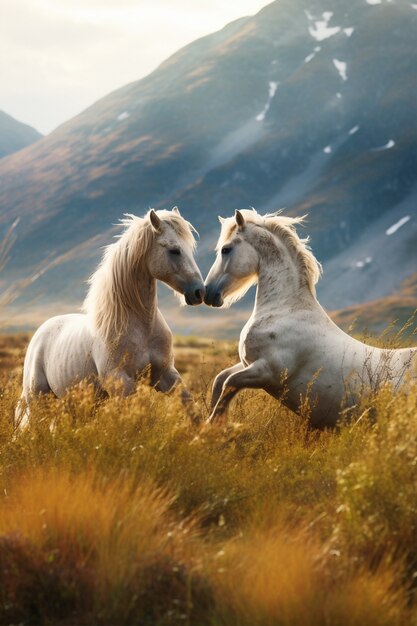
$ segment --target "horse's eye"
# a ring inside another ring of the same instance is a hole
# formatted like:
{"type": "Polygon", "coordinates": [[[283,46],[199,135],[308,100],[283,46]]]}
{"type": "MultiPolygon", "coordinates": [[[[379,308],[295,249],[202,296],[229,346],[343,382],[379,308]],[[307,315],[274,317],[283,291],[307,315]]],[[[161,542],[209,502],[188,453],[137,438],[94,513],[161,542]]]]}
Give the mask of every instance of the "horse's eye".
{"type": "Polygon", "coordinates": [[[176,248],[172,248],[174,249],[170,249],[169,252],[171,255],[180,256],[181,254],[181,253],[180,249],[176,248]]]}
{"type": "Polygon", "coordinates": [[[223,247],[221,251],[222,255],[228,255],[232,251],[232,247],[230,246],[225,246],[227,247],[223,247]]]}

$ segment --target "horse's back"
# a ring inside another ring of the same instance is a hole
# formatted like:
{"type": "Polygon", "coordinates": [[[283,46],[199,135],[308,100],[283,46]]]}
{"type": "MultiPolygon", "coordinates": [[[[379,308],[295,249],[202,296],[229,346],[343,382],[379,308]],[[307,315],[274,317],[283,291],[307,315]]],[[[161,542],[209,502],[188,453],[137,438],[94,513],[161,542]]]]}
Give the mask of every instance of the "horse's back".
{"type": "Polygon", "coordinates": [[[51,391],[58,396],[62,395],[69,386],[82,379],[94,373],[94,364],[92,356],[93,340],[86,316],[81,314],[68,314],[53,317],[44,322],[35,333],[28,347],[24,365],[23,392],[25,396],[29,394],[51,391]]]}

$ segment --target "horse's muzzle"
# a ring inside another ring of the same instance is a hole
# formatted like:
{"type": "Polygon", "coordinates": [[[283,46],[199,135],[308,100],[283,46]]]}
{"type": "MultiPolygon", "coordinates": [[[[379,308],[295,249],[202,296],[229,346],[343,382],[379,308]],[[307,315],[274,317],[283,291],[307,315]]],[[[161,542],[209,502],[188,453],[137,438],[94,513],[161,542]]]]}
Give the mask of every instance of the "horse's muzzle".
{"type": "Polygon", "coordinates": [[[193,286],[184,293],[186,304],[192,306],[202,304],[204,297],[205,293],[205,289],[204,285],[199,283],[193,286]]]}
{"type": "Polygon", "coordinates": [[[223,304],[223,298],[222,294],[218,289],[214,288],[209,285],[206,285],[206,289],[204,301],[206,305],[214,307],[221,307],[223,304]]]}

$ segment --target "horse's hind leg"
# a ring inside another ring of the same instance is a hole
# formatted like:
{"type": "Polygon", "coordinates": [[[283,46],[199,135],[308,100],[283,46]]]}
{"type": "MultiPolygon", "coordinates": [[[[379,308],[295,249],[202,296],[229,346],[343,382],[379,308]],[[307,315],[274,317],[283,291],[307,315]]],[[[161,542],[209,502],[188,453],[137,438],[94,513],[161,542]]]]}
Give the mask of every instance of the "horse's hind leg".
{"type": "Polygon", "coordinates": [[[44,373],[42,369],[38,369],[31,378],[28,384],[26,375],[24,377],[23,390],[20,398],[16,406],[15,413],[15,420],[14,425],[16,429],[20,428],[23,429],[28,426],[30,418],[30,407],[31,399],[41,394],[52,392],[44,373]]]}
{"type": "Polygon", "coordinates": [[[210,405],[210,410],[212,411],[216,405],[220,397],[223,387],[224,383],[230,375],[236,372],[243,370],[245,366],[241,362],[220,372],[216,377],[214,381],[212,389],[212,393],[210,405]]]}
{"type": "Polygon", "coordinates": [[[271,382],[271,378],[269,366],[264,360],[258,360],[247,367],[234,372],[224,381],[221,394],[211,414],[208,419],[208,422],[212,422],[216,419],[224,415],[230,402],[239,390],[246,388],[251,388],[260,389],[268,387],[271,382]]]}

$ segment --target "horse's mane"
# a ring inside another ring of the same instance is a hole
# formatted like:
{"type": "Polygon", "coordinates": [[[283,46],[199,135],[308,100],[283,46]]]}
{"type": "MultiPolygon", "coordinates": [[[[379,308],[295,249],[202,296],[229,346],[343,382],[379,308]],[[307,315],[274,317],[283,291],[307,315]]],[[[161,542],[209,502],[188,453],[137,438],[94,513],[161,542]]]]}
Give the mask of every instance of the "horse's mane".
{"type": "MultiPolygon", "coordinates": [[[[130,214],[126,214],[119,224],[124,230],[115,242],[106,247],[101,261],[97,269],[89,279],[89,289],[83,305],[83,311],[89,316],[91,323],[105,341],[116,339],[126,330],[130,312],[134,312],[140,319],[146,320],[149,313],[145,308],[142,298],[140,277],[146,272],[146,260],[154,239],[155,233],[150,221],[149,213],[143,218],[130,214]]],[[[162,221],[169,224],[182,239],[195,249],[195,241],[192,231],[192,226],[177,213],[164,210],[160,210],[156,212],[162,221]]]]}
{"type": "MultiPolygon", "coordinates": [[[[309,289],[314,296],[316,295],[315,286],[321,275],[322,271],[322,267],[320,263],[315,257],[308,244],[309,238],[300,238],[296,231],[295,226],[304,222],[306,216],[298,217],[293,217],[282,215],[280,211],[262,216],[254,209],[251,210],[244,209],[240,210],[246,222],[263,227],[270,232],[277,236],[286,246],[294,258],[309,289]]],[[[217,249],[221,248],[230,237],[237,227],[235,217],[223,220],[223,226],[217,249]]],[[[240,299],[248,289],[248,285],[244,285],[237,293],[232,294],[233,301],[240,299]]]]}

